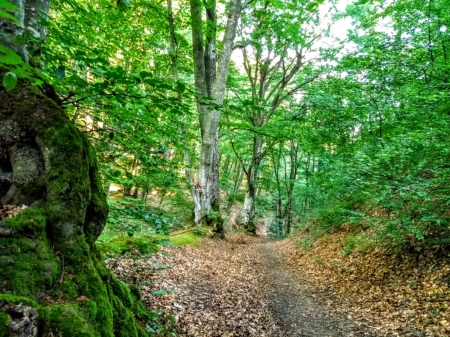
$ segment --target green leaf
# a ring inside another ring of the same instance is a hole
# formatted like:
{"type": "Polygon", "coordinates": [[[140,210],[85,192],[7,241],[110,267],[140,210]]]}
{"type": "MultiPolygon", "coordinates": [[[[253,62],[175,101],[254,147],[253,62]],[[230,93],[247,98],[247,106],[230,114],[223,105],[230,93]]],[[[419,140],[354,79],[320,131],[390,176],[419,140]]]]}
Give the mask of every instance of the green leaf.
{"type": "Polygon", "coordinates": [[[10,65],[14,65],[23,64],[23,61],[21,57],[11,49],[2,45],[0,45],[0,64],[10,65]]]}
{"type": "Polygon", "coordinates": [[[185,89],[186,89],[186,85],[182,82],[181,81],[177,81],[177,86],[180,93],[184,93],[185,89]]]}
{"type": "Polygon", "coordinates": [[[31,78],[30,74],[26,71],[25,70],[25,69],[21,67],[17,67],[13,69],[11,69],[11,72],[15,73],[19,78],[31,78]]]}
{"type": "Polygon", "coordinates": [[[61,79],[65,77],[65,68],[63,66],[59,66],[56,70],[56,74],[59,79],[61,79]]]}
{"type": "Polygon", "coordinates": [[[5,18],[16,24],[20,24],[20,22],[17,18],[10,14],[4,11],[0,10],[0,17],[5,18]]]}
{"type": "Polygon", "coordinates": [[[148,77],[153,77],[152,73],[151,73],[147,71],[141,71],[140,74],[141,79],[144,79],[148,77]]]}
{"type": "Polygon", "coordinates": [[[10,11],[17,12],[19,11],[19,8],[15,5],[5,0],[0,0],[0,8],[2,8],[10,11]]]}
{"type": "Polygon", "coordinates": [[[127,8],[130,4],[130,0],[119,0],[118,5],[120,6],[118,7],[124,9],[127,8]]]}
{"type": "Polygon", "coordinates": [[[117,9],[118,8],[120,9],[118,10],[124,11],[128,8],[130,4],[130,0],[119,0],[118,3],[117,9]]]}
{"type": "Polygon", "coordinates": [[[312,2],[314,3],[310,3],[307,5],[307,9],[309,12],[313,12],[316,11],[318,7],[318,3],[312,2]]]}
{"type": "Polygon", "coordinates": [[[6,90],[9,91],[13,90],[17,84],[17,75],[11,72],[8,72],[4,75],[3,80],[3,84],[6,90]]]}
{"type": "Polygon", "coordinates": [[[32,79],[31,77],[32,83],[32,85],[35,86],[39,86],[45,83],[44,82],[44,81],[40,79],[33,77],[32,79]]]}

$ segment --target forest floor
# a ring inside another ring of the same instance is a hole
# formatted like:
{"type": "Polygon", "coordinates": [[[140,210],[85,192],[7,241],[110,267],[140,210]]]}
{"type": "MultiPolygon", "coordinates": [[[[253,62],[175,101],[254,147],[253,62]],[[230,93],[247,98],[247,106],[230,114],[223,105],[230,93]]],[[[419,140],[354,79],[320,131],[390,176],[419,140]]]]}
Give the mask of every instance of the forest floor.
{"type": "Polygon", "coordinates": [[[358,315],[358,310],[352,310],[351,305],[336,294],[334,288],[325,280],[321,285],[305,271],[288,262],[289,255],[286,251],[286,245],[276,241],[230,233],[225,240],[202,239],[200,246],[165,247],[160,253],[142,258],[106,261],[118,277],[135,283],[140,286],[145,304],[152,309],[162,309],[176,318],[180,336],[218,337],[235,336],[307,337],[370,336],[439,336],[432,334],[422,334],[404,331],[400,333],[384,320],[374,318],[366,319],[364,315],[358,315]]]}

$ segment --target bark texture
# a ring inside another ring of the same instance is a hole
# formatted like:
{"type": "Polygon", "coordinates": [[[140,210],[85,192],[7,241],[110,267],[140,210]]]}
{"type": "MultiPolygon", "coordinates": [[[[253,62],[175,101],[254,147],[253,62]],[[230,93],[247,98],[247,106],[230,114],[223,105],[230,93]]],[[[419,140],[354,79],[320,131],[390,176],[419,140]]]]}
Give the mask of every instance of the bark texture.
{"type": "Polygon", "coordinates": [[[50,0],[7,0],[18,7],[18,11],[10,13],[18,20],[19,24],[14,23],[7,19],[0,17],[0,43],[18,53],[27,64],[30,57],[34,53],[31,49],[35,48],[31,44],[25,45],[23,41],[31,38],[44,40],[46,33],[46,28],[38,23],[43,16],[45,20],[50,7],[50,0]],[[23,42],[18,43],[21,39],[23,42]]]}
{"type": "Polygon", "coordinates": [[[219,156],[218,131],[220,116],[219,106],[223,103],[233,43],[240,14],[241,0],[230,0],[230,5],[225,32],[219,58],[216,52],[216,29],[217,25],[216,4],[215,0],[204,1],[190,0],[193,47],[195,83],[198,94],[198,108],[201,131],[201,149],[198,181],[195,185],[197,196],[194,200],[195,204],[194,212],[195,222],[199,223],[205,221],[216,226],[216,232],[223,237],[223,221],[220,217],[219,210],[220,193],[219,182],[219,156]],[[203,28],[202,11],[204,5],[206,13],[206,29],[203,28]]]}
{"type": "Polygon", "coordinates": [[[73,126],[56,103],[26,83],[19,83],[18,87],[9,93],[0,87],[0,206],[27,205],[24,210],[12,218],[0,219],[0,336],[146,336],[145,323],[151,319],[139,299],[139,293],[116,280],[106,268],[95,245],[95,241],[104,227],[108,211],[105,195],[98,172],[96,155],[85,136],[73,126]]]}

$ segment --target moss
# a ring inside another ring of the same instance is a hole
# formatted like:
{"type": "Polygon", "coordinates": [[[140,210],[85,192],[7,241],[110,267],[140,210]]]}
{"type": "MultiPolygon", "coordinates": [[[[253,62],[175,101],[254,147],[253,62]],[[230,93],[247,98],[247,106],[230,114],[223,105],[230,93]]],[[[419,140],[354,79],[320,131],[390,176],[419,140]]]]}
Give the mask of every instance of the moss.
{"type": "MultiPolygon", "coordinates": [[[[41,150],[46,169],[41,181],[45,186],[45,198],[38,207],[31,207],[12,219],[5,221],[13,230],[13,235],[0,238],[0,276],[2,290],[17,295],[26,296],[1,295],[6,300],[13,301],[28,300],[39,313],[39,336],[116,337],[147,336],[139,321],[146,322],[150,316],[136,296],[127,287],[116,280],[106,268],[95,245],[95,241],[104,226],[108,210],[98,171],[95,152],[84,135],[67,120],[56,104],[27,84],[21,83],[10,94],[1,89],[0,119],[15,121],[10,124],[16,126],[41,150]],[[39,306],[31,299],[40,300],[39,306]]],[[[0,318],[0,336],[5,333],[6,319],[3,314],[0,318]]],[[[31,193],[35,193],[31,185],[24,188],[31,193]]]]}
{"type": "MultiPolygon", "coordinates": [[[[101,335],[95,331],[94,326],[87,321],[77,305],[53,305],[41,308],[38,311],[41,323],[40,330],[43,336],[51,336],[54,334],[63,337],[70,337],[74,336],[81,337],[100,337],[101,335]]],[[[106,336],[112,336],[111,334],[102,336],[106,336]]]]}
{"type": "Polygon", "coordinates": [[[199,246],[200,244],[200,238],[204,236],[208,233],[208,229],[204,228],[203,228],[195,230],[173,235],[174,236],[170,236],[170,240],[175,246],[188,245],[199,246]]]}
{"type": "Polygon", "coordinates": [[[136,322],[135,315],[143,322],[146,322],[151,319],[150,313],[145,309],[140,301],[133,295],[128,286],[122,283],[118,280],[112,277],[109,283],[111,286],[110,291],[110,296],[113,307],[114,323],[114,332],[115,336],[129,337],[140,336],[147,336],[147,334],[143,328],[136,322]]]}
{"type": "Polygon", "coordinates": [[[0,312],[0,337],[7,337],[8,335],[8,331],[10,323],[11,323],[10,316],[2,312],[0,312]]]}
{"type": "Polygon", "coordinates": [[[149,254],[158,252],[159,248],[155,241],[153,237],[149,236],[135,236],[131,237],[127,236],[120,236],[106,242],[97,242],[97,246],[100,251],[106,255],[111,254],[123,254],[131,252],[135,250],[143,254],[149,254]]]}
{"type": "Polygon", "coordinates": [[[64,296],[67,300],[74,300],[78,298],[78,291],[76,286],[73,281],[66,276],[64,279],[60,288],[61,293],[61,297],[63,294],[64,296]]]}
{"type": "MultiPolygon", "coordinates": [[[[136,306],[136,300],[130,292],[125,290],[127,286],[117,288],[117,280],[113,281],[116,286],[116,295],[112,290],[108,292],[102,282],[97,273],[91,274],[88,269],[93,267],[90,265],[85,273],[75,276],[71,275],[74,281],[66,278],[62,284],[62,293],[67,299],[76,297],[77,292],[84,294],[76,299],[76,304],[60,305],[52,305],[39,307],[39,320],[45,335],[56,332],[61,336],[101,336],[106,337],[119,336],[123,337],[132,336],[144,336],[143,331],[134,318],[134,313],[127,308],[132,306],[136,306]],[[130,331],[125,333],[120,326],[125,326],[130,331]],[[127,323],[123,322],[124,317],[126,317],[127,323]],[[117,317],[122,317],[118,321],[117,317]]],[[[37,303],[26,298],[9,295],[2,295],[5,299],[9,299],[14,302],[23,301],[37,307],[37,303]]],[[[112,279],[112,274],[108,276],[112,279]]],[[[112,280],[108,280],[109,285],[112,280]]]]}
{"type": "Polygon", "coordinates": [[[0,238],[0,279],[3,280],[2,285],[3,289],[22,296],[30,296],[34,297],[44,293],[55,284],[60,270],[59,263],[55,255],[51,252],[50,245],[45,236],[44,232],[38,237],[33,239],[19,236],[19,237],[0,238]]]}
{"type": "Polygon", "coordinates": [[[42,210],[38,208],[31,207],[26,209],[13,218],[9,218],[4,221],[6,225],[10,227],[17,233],[34,236],[39,234],[45,231],[46,225],[46,218],[45,214],[42,210]]]}
{"type": "Polygon", "coordinates": [[[31,299],[27,297],[22,296],[18,296],[10,294],[0,294],[0,301],[5,301],[11,304],[14,303],[22,303],[35,308],[38,307],[38,303],[34,300],[31,299]]]}

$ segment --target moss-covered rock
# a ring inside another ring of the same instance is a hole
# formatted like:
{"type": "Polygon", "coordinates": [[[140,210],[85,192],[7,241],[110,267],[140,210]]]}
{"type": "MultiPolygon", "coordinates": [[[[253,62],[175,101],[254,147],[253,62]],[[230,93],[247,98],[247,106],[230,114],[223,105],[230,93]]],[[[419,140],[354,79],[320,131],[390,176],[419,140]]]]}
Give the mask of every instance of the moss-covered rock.
{"type": "Polygon", "coordinates": [[[209,229],[206,227],[202,227],[197,229],[178,233],[176,233],[169,237],[170,241],[175,245],[177,246],[188,245],[199,246],[200,244],[200,238],[201,238],[209,234],[209,229]]]}

